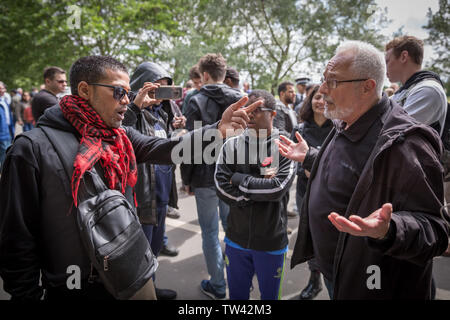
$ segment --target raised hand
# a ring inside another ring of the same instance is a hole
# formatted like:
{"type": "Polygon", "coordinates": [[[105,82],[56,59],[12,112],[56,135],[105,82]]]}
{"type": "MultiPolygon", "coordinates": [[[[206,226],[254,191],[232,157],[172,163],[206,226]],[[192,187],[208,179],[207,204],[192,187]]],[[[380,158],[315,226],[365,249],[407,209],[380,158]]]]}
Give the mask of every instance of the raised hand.
{"type": "Polygon", "coordinates": [[[157,83],[145,82],[143,87],[139,90],[133,102],[136,105],[141,109],[150,105],[155,104],[153,103],[158,100],[156,100],[149,97],[148,93],[153,91],[161,85],[157,83]]]}
{"type": "Polygon", "coordinates": [[[307,143],[301,136],[298,132],[295,133],[297,140],[300,142],[296,143],[288,138],[282,135],[280,137],[281,141],[277,139],[275,141],[279,148],[279,151],[281,155],[287,158],[301,163],[302,164],[309,149],[309,147],[307,143]]]}
{"type": "Polygon", "coordinates": [[[391,203],[386,203],[381,207],[365,218],[361,218],[360,216],[352,215],[348,219],[334,212],[333,212],[327,217],[337,229],[342,232],[346,232],[355,236],[366,236],[377,239],[381,239],[385,237],[389,229],[390,222],[393,209],[391,203]]]}
{"type": "Polygon", "coordinates": [[[259,100],[244,108],[242,108],[248,101],[248,97],[245,96],[235,103],[229,106],[223,113],[218,128],[223,138],[227,137],[227,134],[237,135],[247,128],[247,125],[250,120],[248,114],[250,113],[258,107],[263,104],[263,100],[259,100]]]}

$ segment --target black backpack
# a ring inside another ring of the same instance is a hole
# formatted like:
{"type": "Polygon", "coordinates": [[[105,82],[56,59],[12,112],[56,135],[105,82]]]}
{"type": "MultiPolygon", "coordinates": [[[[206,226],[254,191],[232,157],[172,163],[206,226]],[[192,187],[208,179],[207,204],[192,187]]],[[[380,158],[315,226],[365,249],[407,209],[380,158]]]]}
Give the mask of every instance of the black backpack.
{"type": "MultiPolygon", "coordinates": [[[[152,252],[149,244],[133,207],[121,192],[107,188],[94,167],[85,173],[79,187],[79,204],[77,210],[77,221],[84,248],[107,290],[117,299],[128,299],[134,296],[150,279],[158,268],[158,263],[152,252]]],[[[79,142],[73,134],[48,127],[40,126],[53,146],[59,157],[70,181],[73,173],[74,150],[78,150],[79,142]]]]}

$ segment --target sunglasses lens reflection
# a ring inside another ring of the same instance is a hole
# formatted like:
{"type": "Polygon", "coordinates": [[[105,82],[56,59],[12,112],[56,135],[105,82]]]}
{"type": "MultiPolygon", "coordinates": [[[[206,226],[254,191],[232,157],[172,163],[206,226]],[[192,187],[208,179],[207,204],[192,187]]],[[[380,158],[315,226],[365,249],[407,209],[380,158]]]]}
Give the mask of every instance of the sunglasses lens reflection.
{"type": "Polygon", "coordinates": [[[119,101],[121,101],[126,94],[127,94],[126,90],[120,87],[115,87],[114,90],[114,98],[119,101]]]}

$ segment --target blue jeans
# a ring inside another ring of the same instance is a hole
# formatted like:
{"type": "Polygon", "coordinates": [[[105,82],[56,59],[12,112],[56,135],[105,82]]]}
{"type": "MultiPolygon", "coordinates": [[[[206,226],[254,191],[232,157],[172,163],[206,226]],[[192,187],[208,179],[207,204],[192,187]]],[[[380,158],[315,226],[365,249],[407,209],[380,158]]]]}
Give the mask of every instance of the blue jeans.
{"type": "Polygon", "coordinates": [[[142,225],[145,234],[150,244],[152,251],[156,257],[158,256],[162,248],[163,244],[163,240],[165,233],[165,221],[167,209],[167,206],[157,207],[157,225],[142,225]]]}
{"type": "Polygon", "coordinates": [[[32,123],[24,123],[23,128],[23,132],[29,131],[33,129],[34,127],[32,123]]]}
{"type": "Polygon", "coordinates": [[[226,284],[224,276],[224,262],[220,242],[218,237],[219,229],[219,215],[222,222],[223,229],[226,230],[227,224],[227,219],[229,212],[229,206],[217,197],[215,187],[210,187],[206,188],[195,188],[194,190],[200,227],[202,234],[202,247],[206,262],[207,270],[210,276],[210,283],[215,291],[220,294],[225,293],[226,289],[226,284]]]}

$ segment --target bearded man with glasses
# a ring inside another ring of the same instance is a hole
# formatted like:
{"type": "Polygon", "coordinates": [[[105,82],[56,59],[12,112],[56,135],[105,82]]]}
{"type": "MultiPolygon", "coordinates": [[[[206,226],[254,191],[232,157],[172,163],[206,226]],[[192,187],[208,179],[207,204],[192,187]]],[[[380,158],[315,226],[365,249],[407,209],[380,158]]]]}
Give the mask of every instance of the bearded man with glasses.
{"type": "Polygon", "coordinates": [[[384,55],[370,44],[356,41],[350,41],[338,47],[335,55],[329,62],[324,73],[324,79],[319,90],[325,101],[325,116],[334,121],[335,126],[319,150],[308,146],[297,131],[297,144],[283,136],[279,146],[281,154],[290,159],[302,162],[303,168],[311,172],[301,210],[298,235],[291,262],[291,267],[315,257],[331,299],[431,299],[432,257],[439,256],[447,247],[448,229],[440,213],[443,202],[443,168],[439,161],[443,146],[435,130],[414,120],[395,102],[382,93],[386,70],[384,55]]]}

